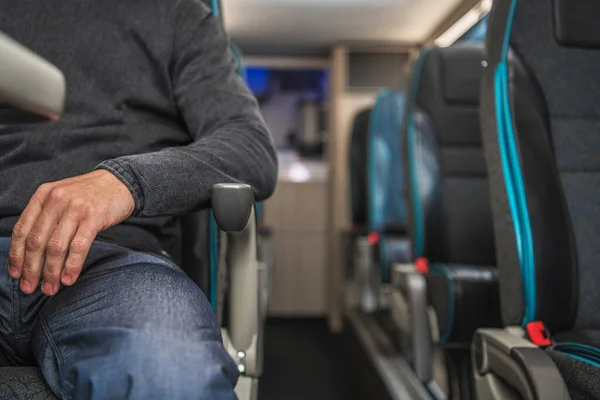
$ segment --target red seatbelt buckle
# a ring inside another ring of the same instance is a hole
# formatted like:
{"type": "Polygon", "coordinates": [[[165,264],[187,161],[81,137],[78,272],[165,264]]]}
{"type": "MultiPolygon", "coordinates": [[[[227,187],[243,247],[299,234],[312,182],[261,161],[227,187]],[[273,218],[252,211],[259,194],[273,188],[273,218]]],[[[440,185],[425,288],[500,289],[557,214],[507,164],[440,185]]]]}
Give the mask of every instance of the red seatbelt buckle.
{"type": "Polygon", "coordinates": [[[550,334],[547,328],[543,322],[539,321],[533,321],[526,324],[525,328],[528,336],[531,342],[535,345],[539,347],[544,347],[551,346],[552,342],[550,334]]]}
{"type": "Polygon", "coordinates": [[[370,232],[367,237],[367,241],[369,245],[376,245],[379,241],[380,237],[378,233],[376,232],[370,232]]]}
{"type": "Polygon", "coordinates": [[[423,257],[420,257],[415,260],[414,264],[415,266],[415,270],[419,273],[424,274],[429,272],[429,263],[428,259],[423,257]]]}

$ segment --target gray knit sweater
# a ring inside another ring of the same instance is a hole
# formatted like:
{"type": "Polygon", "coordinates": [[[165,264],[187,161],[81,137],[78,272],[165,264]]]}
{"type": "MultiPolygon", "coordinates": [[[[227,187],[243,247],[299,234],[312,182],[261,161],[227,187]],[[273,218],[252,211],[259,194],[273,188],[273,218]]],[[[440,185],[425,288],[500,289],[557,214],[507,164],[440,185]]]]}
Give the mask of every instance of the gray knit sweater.
{"type": "Polygon", "coordinates": [[[176,217],[207,206],[212,185],[221,182],[245,182],[253,187],[259,200],[268,197],[274,189],[277,177],[277,161],[270,134],[262,118],[256,101],[236,72],[234,62],[228,50],[228,39],[218,19],[200,0],[0,0],[0,30],[27,46],[59,67],[65,74],[68,84],[66,111],[62,119],[54,123],[18,126],[0,126],[0,237],[9,236],[18,217],[39,185],[103,168],[112,172],[128,186],[135,198],[135,215],[123,224],[103,233],[100,238],[132,247],[150,250],[170,250],[177,238],[176,217]]]}

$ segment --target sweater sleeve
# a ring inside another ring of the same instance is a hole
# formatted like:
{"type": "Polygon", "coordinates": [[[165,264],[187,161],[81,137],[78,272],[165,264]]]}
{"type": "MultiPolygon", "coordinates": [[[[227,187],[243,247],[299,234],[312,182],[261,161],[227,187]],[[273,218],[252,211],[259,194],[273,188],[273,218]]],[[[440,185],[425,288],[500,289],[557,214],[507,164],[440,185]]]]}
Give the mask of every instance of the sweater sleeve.
{"type": "Polygon", "coordinates": [[[277,158],[270,133],[260,113],[258,103],[236,71],[235,61],[229,50],[229,40],[218,17],[214,16],[205,5],[197,1],[181,1],[176,11],[173,59],[170,66],[175,99],[184,123],[193,139],[188,146],[167,148],[157,152],[126,156],[102,162],[97,168],[109,170],[128,186],[134,196],[136,207],[134,216],[182,215],[209,205],[211,189],[215,183],[246,183],[253,187],[257,200],[262,200],[270,196],[274,190],[277,179],[277,158]]]}

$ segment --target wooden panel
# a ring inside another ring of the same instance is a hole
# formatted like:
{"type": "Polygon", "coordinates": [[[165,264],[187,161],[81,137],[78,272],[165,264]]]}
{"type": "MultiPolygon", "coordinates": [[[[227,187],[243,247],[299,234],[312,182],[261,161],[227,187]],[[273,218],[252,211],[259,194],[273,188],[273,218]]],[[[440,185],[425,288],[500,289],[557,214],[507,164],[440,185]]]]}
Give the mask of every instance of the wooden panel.
{"type": "Polygon", "coordinates": [[[269,315],[276,316],[321,316],[327,313],[327,277],[325,245],[322,235],[289,233],[283,233],[277,237],[274,270],[274,286],[269,308],[269,315]]]}
{"type": "Polygon", "coordinates": [[[328,273],[327,269],[326,202],[327,181],[311,181],[302,183],[280,182],[274,196],[265,203],[265,223],[272,229],[275,255],[274,259],[273,288],[269,308],[269,314],[275,316],[321,316],[327,313],[327,301],[328,273]]]}

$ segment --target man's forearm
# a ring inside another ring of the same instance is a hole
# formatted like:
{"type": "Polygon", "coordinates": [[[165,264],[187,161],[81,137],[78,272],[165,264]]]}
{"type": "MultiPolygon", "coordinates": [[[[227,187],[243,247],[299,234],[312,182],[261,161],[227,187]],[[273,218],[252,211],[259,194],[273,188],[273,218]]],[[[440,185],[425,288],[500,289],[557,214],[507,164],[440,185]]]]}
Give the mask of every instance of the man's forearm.
{"type": "Polygon", "coordinates": [[[272,195],[277,179],[277,159],[269,133],[261,123],[250,123],[234,122],[224,126],[217,132],[187,146],[170,148],[152,153],[127,156],[103,162],[96,168],[108,170],[117,176],[132,192],[135,202],[134,216],[182,215],[209,205],[211,187],[217,183],[245,183],[252,186],[259,201],[272,195]]]}

